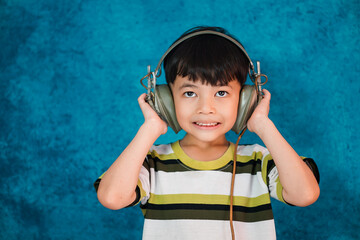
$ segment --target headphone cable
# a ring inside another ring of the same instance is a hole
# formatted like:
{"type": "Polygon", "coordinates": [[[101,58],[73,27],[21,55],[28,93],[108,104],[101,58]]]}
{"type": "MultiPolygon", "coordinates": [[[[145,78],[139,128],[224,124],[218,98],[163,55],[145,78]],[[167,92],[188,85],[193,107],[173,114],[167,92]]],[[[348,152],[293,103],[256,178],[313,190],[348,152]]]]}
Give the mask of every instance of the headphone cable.
{"type": "Polygon", "coordinates": [[[241,138],[247,129],[247,127],[245,127],[240,134],[235,145],[235,148],[233,158],[233,168],[231,184],[230,201],[230,226],[231,230],[232,240],[235,240],[235,235],[233,223],[233,200],[234,188],[235,180],[236,168],[237,150],[239,142],[241,138]]]}

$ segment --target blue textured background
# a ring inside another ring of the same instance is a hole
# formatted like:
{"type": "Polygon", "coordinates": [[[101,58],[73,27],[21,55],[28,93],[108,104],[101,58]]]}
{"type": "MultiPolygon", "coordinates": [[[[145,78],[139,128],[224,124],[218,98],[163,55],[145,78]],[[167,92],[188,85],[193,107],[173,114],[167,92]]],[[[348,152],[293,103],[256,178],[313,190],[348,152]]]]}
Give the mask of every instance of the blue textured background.
{"type": "MultiPolygon", "coordinates": [[[[138,80],[144,75],[148,64],[155,65],[168,46],[184,31],[196,25],[217,25],[226,28],[244,44],[253,61],[261,60],[263,72],[269,76],[269,82],[266,86],[272,93],[271,112],[270,116],[286,138],[301,155],[314,157],[321,171],[321,196],[315,204],[306,208],[291,207],[274,202],[278,239],[356,239],[359,235],[360,222],[359,107],[360,86],[359,81],[360,5],[358,0],[310,0],[294,2],[284,0],[208,1],[199,0],[167,1],[144,0],[124,1],[77,0],[67,1],[33,0],[2,0],[0,4],[0,160],[0,239],[141,239],[142,216],[138,207],[116,211],[105,209],[98,203],[92,183],[116,158],[132,138],[143,120],[136,99],[144,91],[138,80]]],[[[169,129],[169,134],[160,138],[158,144],[180,138],[169,129]]],[[[256,136],[247,132],[242,143],[260,142],[256,136]]],[[[230,133],[229,138],[235,142],[235,134],[230,133]]]]}

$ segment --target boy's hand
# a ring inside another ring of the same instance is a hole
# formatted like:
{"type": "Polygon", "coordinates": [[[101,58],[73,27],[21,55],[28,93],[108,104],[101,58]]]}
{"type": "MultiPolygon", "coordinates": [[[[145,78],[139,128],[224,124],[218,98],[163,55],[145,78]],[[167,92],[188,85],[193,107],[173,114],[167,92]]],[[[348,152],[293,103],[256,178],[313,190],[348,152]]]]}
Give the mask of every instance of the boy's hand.
{"type": "Polygon", "coordinates": [[[247,123],[247,127],[250,132],[255,132],[258,136],[266,122],[269,120],[268,116],[270,107],[270,103],[271,95],[269,91],[265,89],[263,89],[263,94],[264,92],[263,98],[255,109],[253,113],[247,123]]]}
{"type": "Polygon", "coordinates": [[[145,92],[138,98],[138,102],[144,116],[145,120],[144,125],[150,127],[154,133],[154,134],[158,134],[159,136],[166,133],[167,131],[167,125],[158,115],[145,100],[146,96],[145,92]]]}

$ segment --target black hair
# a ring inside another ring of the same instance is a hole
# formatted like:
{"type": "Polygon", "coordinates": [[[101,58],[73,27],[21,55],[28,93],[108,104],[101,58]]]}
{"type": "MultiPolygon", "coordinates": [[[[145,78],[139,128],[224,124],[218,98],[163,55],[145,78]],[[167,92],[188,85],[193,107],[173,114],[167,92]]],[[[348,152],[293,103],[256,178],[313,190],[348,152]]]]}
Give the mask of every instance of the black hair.
{"type": "MultiPolygon", "coordinates": [[[[249,60],[242,50],[232,42],[225,38],[217,35],[209,34],[202,34],[190,38],[181,43],[177,46],[168,54],[164,60],[164,65],[166,80],[168,84],[173,83],[178,75],[184,77],[188,76],[190,80],[195,81],[201,80],[202,84],[209,84],[213,86],[222,85],[226,85],[233,80],[237,80],[242,87],[245,82],[249,69],[249,60]]],[[[209,30],[220,32],[232,37],[225,29],[218,27],[196,27],[191,29],[190,29],[180,36],[178,40],[189,34],[200,31],[209,30]]]]}

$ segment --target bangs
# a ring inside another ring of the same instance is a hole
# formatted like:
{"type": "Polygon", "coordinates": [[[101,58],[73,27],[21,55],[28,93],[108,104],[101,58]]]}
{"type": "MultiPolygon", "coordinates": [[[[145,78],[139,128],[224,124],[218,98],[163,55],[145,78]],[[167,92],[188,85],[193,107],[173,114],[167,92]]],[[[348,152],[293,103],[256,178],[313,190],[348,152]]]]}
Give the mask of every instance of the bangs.
{"type": "Polygon", "coordinates": [[[205,34],[196,36],[184,41],[180,45],[173,49],[171,53],[164,59],[164,67],[166,75],[167,84],[175,82],[176,76],[187,77],[192,81],[200,81],[204,84],[209,84],[213,86],[226,85],[231,81],[236,80],[243,86],[245,82],[249,68],[249,60],[238,46],[223,37],[209,34],[205,34]]]}

